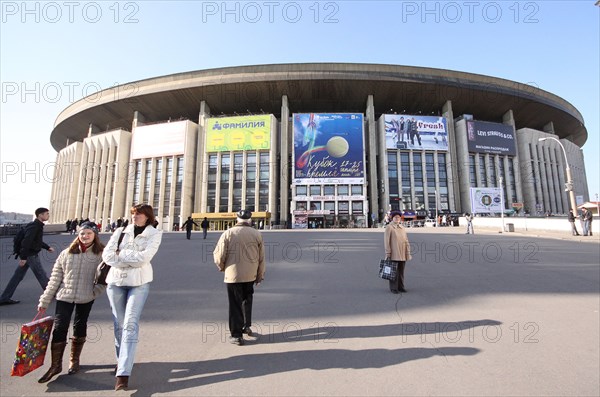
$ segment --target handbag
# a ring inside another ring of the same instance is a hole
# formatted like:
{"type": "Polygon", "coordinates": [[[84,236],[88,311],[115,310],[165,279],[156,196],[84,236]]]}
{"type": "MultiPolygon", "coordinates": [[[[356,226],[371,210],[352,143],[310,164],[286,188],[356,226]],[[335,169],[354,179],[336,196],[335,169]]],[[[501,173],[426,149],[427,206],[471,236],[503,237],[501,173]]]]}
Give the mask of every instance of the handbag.
{"type": "Polygon", "coordinates": [[[381,259],[379,266],[380,268],[379,273],[379,277],[383,279],[390,280],[395,280],[397,275],[397,263],[389,259],[381,259]]]}
{"type": "MultiPolygon", "coordinates": [[[[103,285],[107,285],[106,279],[109,271],[112,267],[103,261],[97,266],[94,282],[94,284],[103,285]]],[[[117,245],[117,249],[118,249],[123,239],[125,234],[123,229],[119,237],[117,245]]]]}
{"type": "Polygon", "coordinates": [[[20,337],[17,347],[15,357],[11,371],[11,376],[23,376],[43,365],[46,352],[47,349],[54,320],[52,316],[49,316],[36,320],[40,313],[38,312],[33,321],[22,325],[20,337]]]}

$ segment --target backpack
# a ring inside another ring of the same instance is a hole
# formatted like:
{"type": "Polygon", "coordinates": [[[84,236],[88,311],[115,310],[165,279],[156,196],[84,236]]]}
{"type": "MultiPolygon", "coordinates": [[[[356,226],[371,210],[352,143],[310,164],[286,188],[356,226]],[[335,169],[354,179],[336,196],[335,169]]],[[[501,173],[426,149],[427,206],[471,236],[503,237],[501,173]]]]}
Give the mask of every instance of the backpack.
{"type": "Polygon", "coordinates": [[[25,227],[21,227],[13,239],[13,252],[9,256],[10,259],[10,256],[14,255],[15,259],[19,259],[19,254],[21,250],[21,245],[23,240],[25,236],[25,231],[27,226],[23,226],[25,227]]]}

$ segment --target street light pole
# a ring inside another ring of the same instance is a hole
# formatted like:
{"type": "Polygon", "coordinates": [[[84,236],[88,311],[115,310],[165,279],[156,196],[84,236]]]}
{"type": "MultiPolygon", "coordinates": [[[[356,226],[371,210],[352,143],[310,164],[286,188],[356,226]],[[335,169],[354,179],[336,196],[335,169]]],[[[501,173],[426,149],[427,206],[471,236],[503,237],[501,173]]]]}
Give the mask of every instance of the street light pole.
{"type": "Polygon", "coordinates": [[[561,142],[557,138],[551,137],[546,137],[544,138],[539,138],[538,141],[544,141],[548,139],[551,139],[557,142],[562,149],[565,161],[566,169],[566,177],[567,179],[565,192],[566,190],[569,194],[571,208],[575,216],[577,216],[577,206],[575,198],[575,193],[573,189],[573,181],[570,168],[567,157],[565,148],[561,142]]]}
{"type": "Polygon", "coordinates": [[[434,190],[435,198],[435,203],[436,207],[435,214],[435,220],[434,224],[436,227],[439,226],[438,223],[438,197],[437,190],[438,189],[434,190]]]}
{"type": "Polygon", "coordinates": [[[499,177],[499,181],[501,192],[501,210],[502,228],[501,233],[505,231],[504,214],[504,209],[505,205],[504,200],[503,178],[502,176],[499,177]]]}

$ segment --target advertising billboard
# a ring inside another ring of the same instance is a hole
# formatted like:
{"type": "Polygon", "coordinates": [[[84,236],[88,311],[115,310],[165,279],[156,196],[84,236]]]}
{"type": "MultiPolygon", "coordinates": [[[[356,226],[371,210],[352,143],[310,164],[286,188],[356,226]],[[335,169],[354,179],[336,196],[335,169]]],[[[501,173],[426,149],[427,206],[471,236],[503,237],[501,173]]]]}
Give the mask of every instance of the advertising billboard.
{"type": "Polygon", "coordinates": [[[398,115],[384,114],[385,130],[386,148],[391,149],[441,150],[439,151],[448,151],[447,126],[445,117],[437,116],[405,115],[398,115]]]}
{"type": "Polygon", "coordinates": [[[244,150],[249,150],[270,149],[271,135],[271,115],[250,115],[248,116],[243,116],[216,118],[211,118],[207,120],[206,135],[206,151],[211,152],[244,150]]]}
{"type": "Polygon", "coordinates": [[[470,188],[470,196],[472,213],[499,213],[503,212],[502,188],[470,188]]]}
{"type": "Polygon", "coordinates": [[[130,159],[152,158],[157,157],[179,155],[184,153],[185,136],[187,127],[187,121],[178,121],[180,122],[163,123],[136,127],[133,132],[130,159]]]}
{"type": "Polygon", "coordinates": [[[467,130],[468,148],[469,152],[487,153],[494,154],[509,155],[516,156],[516,142],[514,128],[510,125],[495,123],[469,120],[467,122],[467,130]]]}
{"type": "Polygon", "coordinates": [[[294,165],[293,184],[318,184],[325,183],[330,184],[343,183],[360,184],[364,183],[365,173],[363,126],[363,115],[355,113],[341,114],[315,113],[293,115],[294,151],[294,165]]]}

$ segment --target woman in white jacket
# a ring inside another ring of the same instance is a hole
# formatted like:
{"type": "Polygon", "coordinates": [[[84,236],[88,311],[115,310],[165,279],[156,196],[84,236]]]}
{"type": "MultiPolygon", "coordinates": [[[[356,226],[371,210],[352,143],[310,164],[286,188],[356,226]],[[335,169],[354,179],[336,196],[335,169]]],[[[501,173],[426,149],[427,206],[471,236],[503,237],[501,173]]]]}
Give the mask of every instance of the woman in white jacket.
{"type": "Polygon", "coordinates": [[[62,360],[67,341],[68,328],[74,310],[75,314],[73,325],[73,336],[71,340],[71,353],[68,374],[73,374],[79,371],[79,359],[87,334],[87,322],[94,300],[105,291],[105,286],[94,284],[95,271],[102,259],[101,257],[104,246],[99,239],[96,225],[90,222],[81,224],[77,237],[68,248],[60,253],[53,267],[51,276],[47,286],[39,301],[38,310],[42,316],[52,300],[56,297],[56,308],[51,346],[51,366],[48,370],[37,382],[42,383],[47,382],[62,371],[62,360]]]}
{"type": "Polygon", "coordinates": [[[161,244],[162,232],[154,228],[155,218],[153,208],[146,204],[138,204],[131,208],[132,224],[116,230],[104,250],[103,259],[111,268],[107,277],[107,292],[113,316],[116,353],[117,361],[115,390],[126,390],[133,366],[139,331],[139,322],[143,308],[149,292],[149,288],[153,278],[153,270],[150,262],[161,244]],[[125,233],[121,242],[117,247],[121,233],[125,233]]]}

